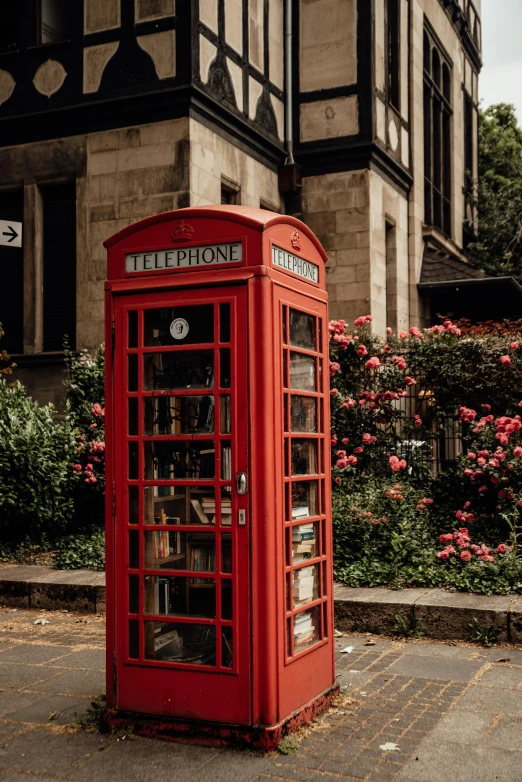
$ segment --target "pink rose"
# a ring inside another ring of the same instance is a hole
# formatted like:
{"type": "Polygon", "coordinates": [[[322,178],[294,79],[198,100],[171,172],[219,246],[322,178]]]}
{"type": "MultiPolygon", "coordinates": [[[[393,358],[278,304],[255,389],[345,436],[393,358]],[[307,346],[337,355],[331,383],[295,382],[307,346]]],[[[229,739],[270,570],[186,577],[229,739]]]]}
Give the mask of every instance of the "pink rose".
{"type": "Polygon", "coordinates": [[[357,354],[361,357],[365,356],[368,352],[366,347],[365,346],[361,344],[357,349],[357,354]]]}
{"type": "Polygon", "coordinates": [[[449,555],[450,556],[448,552],[444,550],[445,551],[438,552],[436,555],[437,558],[444,561],[449,559],[449,555]]]}
{"type": "Polygon", "coordinates": [[[343,438],[342,441],[343,444],[345,445],[349,444],[350,441],[349,438],[343,438]]]}
{"type": "Polygon", "coordinates": [[[354,449],[354,453],[360,455],[362,452],[363,454],[364,448],[361,446],[359,446],[354,449]]]}
{"type": "Polygon", "coordinates": [[[372,438],[371,434],[367,433],[364,433],[362,437],[362,442],[365,444],[369,444],[372,442],[372,438]]]}
{"type": "Polygon", "coordinates": [[[331,388],[331,394],[332,396],[336,396],[340,393],[339,392],[337,388],[333,388],[332,390],[331,388]]]}
{"type": "Polygon", "coordinates": [[[371,357],[366,363],[365,365],[367,369],[375,369],[379,367],[381,363],[378,357],[371,357]]]}
{"type": "Polygon", "coordinates": [[[393,333],[393,329],[391,327],[387,327],[386,329],[386,333],[390,335],[393,333]]]}
{"type": "Polygon", "coordinates": [[[514,341],[510,343],[510,347],[513,351],[514,350],[518,349],[520,343],[518,341],[514,341]]]}
{"type": "Polygon", "coordinates": [[[340,364],[336,362],[330,362],[330,376],[333,377],[333,375],[337,373],[340,369],[340,364]]]}
{"type": "Polygon", "coordinates": [[[105,409],[101,407],[100,403],[95,403],[92,408],[91,410],[92,414],[98,417],[104,417],[105,415],[105,409]]]}
{"type": "Polygon", "coordinates": [[[406,339],[408,337],[408,333],[404,331],[401,331],[399,335],[400,338],[402,339],[406,339]]]}
{"type": "Polygon", "coordinates": [[[499,358],[500,363],[504,366],[507,366],[511,364],[511,359],[508,355],[504,355],[499,358]]]}
{"type": "Polygon", "coordinates": [[[412,386],[416,384],[416,380],[409,376],[405,376],[405,381],[408,386],[412,386]]]}
{"type": "Polygon", "coordinates": [[[460,556],[461,561],[466,562],[467,562],[472,559],[472,555],[470,551],[466,550],[462,550],[464,551],[461,551],[460,556]]]}
{"type": "Polygon", "coordinates": [[[497,547],[497,552],[500,554],[506,554],[507,552],[507,546],[504,544],[499,544],[497,547]]]}
{"type": "Polygon", "coordinates": [[[515,446],[513,453],[516,458],[517,456],[517,458],[522,456],[522,448],[521,446],[517,446],[516,448],[515,446]]]}

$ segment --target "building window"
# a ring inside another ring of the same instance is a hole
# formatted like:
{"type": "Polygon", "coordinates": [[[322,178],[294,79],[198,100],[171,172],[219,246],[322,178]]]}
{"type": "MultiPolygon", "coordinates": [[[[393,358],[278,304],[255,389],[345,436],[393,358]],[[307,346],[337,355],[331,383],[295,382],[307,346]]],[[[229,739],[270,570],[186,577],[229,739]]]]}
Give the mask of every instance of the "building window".
{"type": "Polygon", "coordinates": [[[394,329],[394,332],[398,327],[397,282],[397,231],[395,223],[390,220],[386,220],[385,227],[386,255],[386,325],[394,329]]]}
{"type": "Polygon", "coordinates": [[[70,0],[39,0],[38,4],[38,43],[42,44],[67,40],[70,36],[70,8],[71,4],[70,0]]]}
{"type": "Polygon", "coordinates": [[[452,115],[451,100],[451,82],[452,66],[442,48],[429,31],[425,30],[424,37],[424,153],[425,175],[425,223],[436,227],[451,237],[451,220],[452,216],[451,197],[451,119],[452,115]]]}
{"type": "MultiPolygon", "coordinates": [[[[0,265],[1,273],[0,296],[0,323],[2,323],[5,334],[0,343],[0,349],[4,349],[11,353],[22,353],[24,336],[23,329],[23,248],[8,246],[0,246],[0,265]]],[[[0,219],[7,221],[9,228],[9,220],[23,222],[23,189],[13,191],[0,191],[0,219]]]]}
{"type": "Polygon", "coordinates": [[[67,336],[70,347],[75,348],[76,330],[76,195],[75,182],[43,186],[40,188],[43,212],[43,351],[59,351],[63,349],[64,340],[67,336]]]}
{"type": "Polygon", "coordinates": [[[387,69],[388,91],[388,100],[398,112],[400,109],[400,0],[387,0],[386,6],[387,12],[387,69]]]}
{"type": "Polygon", "coordinates": [[[260,208],[266,210],[281,214],[281,208],[277,205],[272,202],[271,202],[266,199],[260,199],[260,208]]]}
{"type": "Polygon", "coordinates": [[[240,187],[231,180],[222,177],[221,186],[221,204],[228,205],[235,205],[240,203],[240,187]]]}

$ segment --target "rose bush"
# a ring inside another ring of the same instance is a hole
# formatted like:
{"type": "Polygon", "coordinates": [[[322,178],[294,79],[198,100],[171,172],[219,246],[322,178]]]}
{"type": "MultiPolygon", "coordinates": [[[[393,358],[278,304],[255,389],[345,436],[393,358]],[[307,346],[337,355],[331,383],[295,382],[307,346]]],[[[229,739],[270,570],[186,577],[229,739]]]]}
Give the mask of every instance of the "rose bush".
{"type": "Polygon", "coordinates": [[[449,322],[427,329],[411,328],[394,336],[390,328],[384,341],[370,333],[371,316],[360,316],[351,330],[343,320],[330,322],[332,397],[332,448],[336,576],[348,584],[437,584],[478,591],[501,592],[522,590],[521,550],[519,532],[522,504],[522,352],[520,348],[520,323],[511,329],[492,324],[477,327],[449,322]],[[451,425],[459,435],[463,453],[434,470],[436,445],[442,428],[451,425]],[[392,502],[393,514],[382,504],[392,502]],[[400,491],[388,485],[394,479],[400,491]]]}

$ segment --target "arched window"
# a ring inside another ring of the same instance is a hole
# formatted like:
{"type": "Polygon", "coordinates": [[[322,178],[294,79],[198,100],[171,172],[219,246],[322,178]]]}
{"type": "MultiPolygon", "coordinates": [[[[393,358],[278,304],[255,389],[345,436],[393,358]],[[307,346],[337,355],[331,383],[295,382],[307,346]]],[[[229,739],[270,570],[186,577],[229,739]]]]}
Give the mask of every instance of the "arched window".
{"type": "Polygon", "coordinates": [[[451,208],[451,177],[452,169],[451,146],[451,82],[452,64],[430,30],[425,30],[424,35],[424,156],[425,178],[425,223],[437,227],[447,235],[451,236],[452,213],[451,208]]]}

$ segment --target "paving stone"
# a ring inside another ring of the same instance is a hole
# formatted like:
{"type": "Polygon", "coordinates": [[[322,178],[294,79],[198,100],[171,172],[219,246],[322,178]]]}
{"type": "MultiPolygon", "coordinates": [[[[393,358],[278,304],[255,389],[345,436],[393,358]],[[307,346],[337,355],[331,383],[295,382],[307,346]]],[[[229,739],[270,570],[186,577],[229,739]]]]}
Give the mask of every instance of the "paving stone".
{"type": "Polygon", "coordinates": [[[420,642],[418,643],[412,642],[405,644],[404,652],[409,655],[413,655],[434,657],[434,656],[452,659],[472,659],[477,658],[478,654],[477,649],[473,648],[434,642],[420,642]]]}
{"type": "Polygon", "coordinates": [[[442,750],[438,740],[427,739],[416,755],[419,760],[411,759],[398,775],[397,782],[438,782],[442,779],[454,780],[460,782],[517,782],[520,778],[522,753],[462,744],[447,746],[442,750]]]}
{"type": "Polygon", "coordinates": [[[495,686],[514,688],[520,688],[522,684],[522,667],[510,667],[507,665],[497,665],[492,668],[484,672],[477,681],[478,685],[495,686]]]}
{"type": "Polygon", "coordinates": [[[53,678],[47,680],[37,685],[33,685],[30,689],[37,689],[38,692],[43,692],[59,694],[65,694],[88,697],[93,697],[105,691],[106,687],[105,673],[97,671],[72,669],[65,672],[56,674],[56,668],[52,669],[53,673],[53,678]]]}
{"type": "Polygon", "coordinates": [[[40,694],[18,692],[11,690],[7,690],[5,691],[0,691],[0,717],[9,719],[9,715],[11,712],[19,710],[37,702],[45,697],[40,694]]]}
{"type": "Polygon", "coordinates": [[[83,651],[73,652],[54,661],[50,665],[54,667],[67,668],[78,668],[98,670],[104,671],[105,667],[106,657],[105,650],[85,650],[83,651]]]}
{"type": "Polygon", "coordinates": [[[522,716],[522,693],[519,691],[511,691],[501,688],[484,687],[473,685],[462,695],[458,702],[459,709],[483,712],[493,714],[502,714],[518,716],[522,716]]]}
{"type": "Polygon", "coordinates": [[[19,664],[35,664],[46,663],[53,659],[63,657],[71,652],[71,647],[28,644],[17,644],[6,650],[0,651],[0,663],[7,662],[11,662],[19,664]]]}
{"type": "Polygon", "coordinates": [[[33,703],[17,710],[11,711],[5,715],[5,718],[15,722],[50,724],[50,715],[55,712],[56,716],[52,723],[55,724],[69,724],[77,722],[77,718],[85,714],[87,710],[91,705],[91,701],[86,698],[82,699],[69,696],[52,696],[37,700],[33,703]]]}
{"type": "Polygon", "coordinates": [[[468,743],[472,744],[481,740],[486,736],[493,719],[492,715],[469,711],[465,711],[460,709],[452,709],[440,720],[431,732],[430,736],[436,738],[443,742],[457,740],[462,743],[468,743]]]}
{"type": "Polygon", "coordinates": [[[106,743],[98,735],[87,733],[54,733],[51,729],[38,727],[19,736],[15,736],[0,748],[0,772],[6,769],[13,770],[26,771],[72,778],[76,776],[75,767],[92,755],[96,755],[100,747],[106,743]]]}
{"type": "Polygon", "coordinates": [[[485,739],[485,745],[501,748],[508,750],[517,750],[520,752],[521,747],[522,727],[522,719],[513,717],[502,716],[494,726],[485,739]]]}
{"type": "MultiPolygon", "coordinates": [[[[429,657],[427,656],[419,657],[415,655],[406,654],[399,660],[390,666],[390,672],[415,677],[420,677],[432,679],[453,680],[461,681],[465,682],[470,681],[477,672],[482,666],[481,662],[466,660],[449,660],[439,657],[429,657]]],[[[419,685],[411,685],[412,688],[419,685]]]]}
{"type": "Polygon", "coordinates": [[[25,689],[34,687],[40,682],[56,675],[55,670],[41,666],[29,666],[17,665],[13,663],[0,664],[0,689],[25,689]]]}

